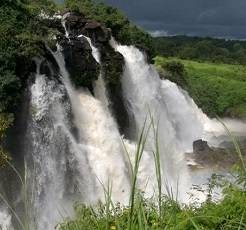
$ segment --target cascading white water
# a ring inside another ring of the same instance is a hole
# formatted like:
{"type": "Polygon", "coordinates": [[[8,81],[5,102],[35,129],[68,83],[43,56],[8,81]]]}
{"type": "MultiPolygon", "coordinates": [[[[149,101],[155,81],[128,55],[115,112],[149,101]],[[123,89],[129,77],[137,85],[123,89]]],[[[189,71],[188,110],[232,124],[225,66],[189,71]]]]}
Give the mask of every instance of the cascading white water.
{"type": "MultiPolygon", "coordinates": [[[[167,182],[171,187],[175,194],[180,190],[179,199],[184,201],[186,192],[190,185],[188,172],[185,161],[181,143],[178,140],[177,133],[171,119],[166,101],[164,99],[162,84],[158,74],[153,67],[147,64],[144,54],[134,47],[132,46],[122,46],[113,41],[112,42],[112,46],[125,57],[125,70],[122,79],[123,92],[128,110],[134,114],[135,122],[137,125],[136,136],[139,135],[140,130],[141,130],[145,120],[150,112],[153,117],[155,122],[158,123],[158,132],[162,163],[162,169],[164,174],[163,187],[167,182]]],[[[155,141],[153,135],[149,134],[148,150],[152,151],[155,145],[155,141]]]]}
{"type": "Polygon", "coordinates": [[[12,219],[10,214],[8,213],[4,207],[0,207],[0,229],[3,230],[14,230],[11,223],[11,219],[12,219]]]}
{"type": "MultiPolygon", "coordinates": [[[[190,177],[187,168],[184,153],[192,151],[192,142],[198,139],[203,139],[208,141],[210,145],[217,146],[222,142],[227,134],[222,124],[215,119],[211,120],[201,111],[187,93],[176,85],[168,80],[161,80],[155,69],[147,63],[145,55],[136,48],[132,46],[122,46],[112,39],[111,42],[112,47],[123,55],[125,59],[125,68],[122,80],[123,91],[125,99],[125,103],[130,113],[134,114],[135,120],[137,127],[135,134],[138,135],[144,122],[146,115],[150,112],[158,125],[159,131],[159,140],[162,158],[162,165],[165,176],[171,186],[175,188],[175,183],[179,180],[179,189],[182,194],[189,191],[189,187],[193,182],[190,177]]],[[[232,133],[237,133],[237,135],[245,135],[246,129],[246,125],[244,122],[228,119],[223,119],[222,121],[232,133]]],[[[153,137],[150,137],[149,148],[153,148],[154,142],[153,137]]],[[[180,197],[180,200],[185,201],[186,197],[180,197]]]]}
{"type": "Polygon", "coordinates": [[[176,135],[177,141],[181,148],[182,152],[192,152],[192,145],[193,141],[198,139],[203,136],[204,128],[204,123],[207,118],[199,109],[194,108],[192,101],[189,101],[189,97],[185,95],[185,92],[180,89],[176,84],[171,82],[168,80],[160,80],[161,89],[161,93],[165,102],[169,114],[169,118],[174,127],[176,135]]]}
{"type": "Polygon", "coordinates": [[[181,89],[174,83],[167,80],[162,80],[163,94],[172,120],[175,125],[176,129],[177,135],[179,139],[183,145],[186,152],[192,152],[192,143],[193,141],[201,138],[207,141],[212,146],[218,147],[222,142],[226,140],[230,140],[223,124],[224,124],[231,133],[236,136],[246,136],[246,123],[240,120],[224,118],[219,121],[216,119],[211,119],[205,114],[198,107],[188,93],[181,89]]]}
{"type": "Polygon", "coordinates": [[[76,91],[72,86],[69,79],[69,76],[65,68],[64,58],[59,50],[54,55],[60,68],[61,73],[63,77],[63,81],[71,101],[74,117],[74,122],[79,132],[79,142],[83,145],[89,160],[89,164],[95,174],[96,178],[98,199],[104,200],[104,195],[103,186],[107,187],[109,183],[112,184],[112,197],[113,201],[121,201],[126,204],[128,201],[130,186],[127,163],[125,162],[125,158],[121,141],[115,122],[110,113],[105,108],[100,101],[95,98],[87,91],[83,89],[76,91]]]}
{"type": "MultiPolygon", "coordinates": [[[[69,80],[68,74],[65,68],[65,64],[62,54],[58,51],[54,55],[60,68],[64,83],[67,89],[72,104],[76,127],[78,128],[80,135],[80,140],[86,147],[89,161],[91,167],[95,173],[100,183],[98,183],[98,198],[102,199],[104,198],[104,194],[101,183],[105,186],[110,182],[112,185],[112,197],[113,201],[120,202],[124,204],[128,204],[130,189],[130,181],[129,168],[125,150],[118,129],[117,125],[108,108],[108,100],[105,86],[101,72],[98,80],[95,84],[94,90],[95,94],[98,99],[94,98],[90,93],[82,89],[78,91],[74,90],[69,80]]],[[[150,161],[149,156],[144,154],[143,159],[147,159],[140,166],[138,184],[138,188],[146,192],[149,196],[153,195],[156,182],[155,177],[154,161],[150,161]]],[[[128,149],[132,161],[133,163],[136,149],[135,144],[123,139],[126,148],[128,149]]],[[[92,49],[92,54],[97,62],[100,64],[100,54],[97,48],[93,46],[91,40],[83,35],[87,39],[92,49]]]]}
{"type": "MultiPolygon", "coordinates": [[[[139,190],[144,192],[146,197],[153,197],[157,188],[157,184],[155,170],[154,159],[152,154],[146,151],[145,151],[140,162],[138,173],[137,187],[139,190]]],[[[99,99],[103,104],[105,107],[105,109],[109,114],[110,112],[108,108],[109,103],[108,99],[107,92],[103,78],[103,74],[101,71],[98,79],[95,83],[94,85],[94,89],[95,97],[99,99]]],[[[135,159],[136,155],[135,155],[137,147],[136,145],[137,144],[123,138],[122,136],[122,140],[125,148],[125,154],[129,154],[130,159],[130,163],[134,166],[135,162],[135,159]]],[[[85,36],[82,36],[86,38],[90,45],[92,49],[92,54],[96,61],[100,64],[101,64],[100,57],[100,53],[98,49],[94,46],[93,45],[91,39],[85,36]]],[[[119,136],[119,131],[118,134],[119,136]]]]}
{"type": "Polygon", "coordinates": [[[28,123],[28,140],[31,144],[28,144],[27,157],[29,158],[28,165],[30,180],[30,194],[33,194],[31,202],[33,209],[30,215],[33,220],[33,226],[37,226],[38,230],[51,229],[60,221],[62,221],[62,215],[71,215],[72,206],[75,201],[76,197],[80,200],[87,201],[91,200],[90,197],[91,195],[93,200],[93,177],[91,177],[86,157],[83,149],[75,140],[71,133],[70,114],[71,107],[67,99],[65,88],[56,80],[49,79],[48,77],[37,72],[35,82],[31,87],[30,120],[28,123]],[[79,191],[77,191],[76,187],[79,187],[79,191]]]}
{"type": "MultiPolygon", "coordinates": [[[[95,97],[100,100],[103,104],[107,108],[109,104],[108,100],[107,95],[105,84],[103,78],[103,74],[101,69],[98,78],[98,80],[94,82],[94,89],[95,97]]],[[[83,35],[79,35],[78,37],[80,38],[81,37],[85,38],[88,42],[92,50],[92,55],[98,64],[101,65],[101,59],[99,50],[93,45],[91,40],[90,38],[83,35]]]]}

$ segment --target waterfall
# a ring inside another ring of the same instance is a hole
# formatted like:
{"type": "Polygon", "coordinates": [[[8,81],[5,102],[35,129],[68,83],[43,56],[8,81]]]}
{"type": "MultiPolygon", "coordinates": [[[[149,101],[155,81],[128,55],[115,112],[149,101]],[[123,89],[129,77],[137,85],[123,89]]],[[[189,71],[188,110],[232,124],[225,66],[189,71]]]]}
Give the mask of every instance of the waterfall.
{"type": "Polygon", "coordinates": [[[28,145],[27,149],[28,169],[30,193],[31,201],[33,208],[31,216],[34,224],[37,224],[37,229],[52,229],[62,218],[61,214],[68,215],[72,214],[71,210],[76,198],[85,202],[93,199],[93,177],[91,177],[90,171],[84,151],[83,146],[77,143],[71,132],[72,128],[70,117],[71,106],[67,99],[66,90],[63,85],[59,83],[57,79],[50,79],[46,76],[40,74],[38,69],[35,81],[31,88],[30,117],[28,124],[28,145]]]}
{"type": "MultiPolygon", "coordinates": [[[[132,46],[122,46],[113,41],[112,42],[112,46],[125,57],[125,70],[122,79],[122,84],[125,101],[125,103],[130,113],[134,114],[134,121],[137,125],[135,132],[136,137],[139,135],[147,115],[150,113],[154,120],[158,126],[158,133],[161,152],[162,169],[164,174],[163,187],[166,183],[171,187],[175,194],[179,192],[179,200],[185,200],[185,192],[189,187],[189,176],[184,157],[184,153],[182,150],[182,146],[178,139],[176,130],[171,118],[171,114],[169,113],[168,106],[164,98],[163,90],[163,86],[158,74],[153,67],[147,64],[145,56],[136,48],[132,46]]],[[[155,142],[154,135],[150,133],[147,149],[152,152],[155,147],[155,142]]]]}
{"type": "MultiPolygon", "coordinates": [[[[159,130],[158,134],[161,153],[161,160],[164,177],[163,185],[168,181],[169,185],[175,191],[179,190],[180,200],[186,202],[187,196],[183,195],[190,190],[189,186],[193,185],[193,180],[187,168],[185,157],[185,153],[194,151],[192,145],[194,140],[201,139],[207,140],[210,145],[217,147],[225,140],[229,140],[227,132],[221,122],[233,133],[239,136],[245,136],[246,132],[246,123],[241,121],[229,119],[224,119],[220,122],[215,119],[209,119],[197,106],[187,93],[176,85],[168,80],[161,80],[156,70],[152,66],[147,63],[145,55],[139,50],[132,46],[124,46],[120,45],[112,38],[110,42],[113,48],[124,56],[125,62],[125,69],[122,78],[122,83],[125,102],[129,113],[134,114],[134,120],[131,122],[136,124],[136,130],[132,130],[137,138],[140,132],[146,117],[150,113],[157,125],[159,130]],[[176,188],[176,183],[180,184],[176,188]]],[[[152,150],[155,142],[154,137],[150,135],[148,144],[148,148],[152,150]]],[[[202,184],[206,182],[206,178],[203,178],[202,184]]]]}
{"type": "Polygon", "coordinates": [[[183,152],[193,152],[192,145],[193,141],[198,139],[202,137],[204,133],[204,122],[206,122],[207,118],[196,106],[186,93],[182,90],[174,83],[173,83],[168,80],[160,80],[161,90],[162,97],[165,102],[169,115],[169,118],[174,127],[177,141],[181,148],[183,152]]]}
{"type": "MultiPolygon", "coordinates": [[[[157,188],[157,184],[155,170],[154,159],[152,153],[150,153],[146,151],[144,151],[141,162],[140,163],[138,173],[137,188],[141,191],[145,193],[145,197],[149,197],[150,198],[154,196],[155,195],[155,191],[157,188]]],[[[94,87],[94,91],[95,95],[103,104],[107,112],[110,113],[109,109],[108,108],[109,103],[108,99],[107,92],[104,81],[102,71],[100,71],[99,79],[95,82],[94,87]]],[[[122,139],[125,150],[123,150],[124,154],[129,154],[130,160],[131,165],[134,166],[135,162],[135,159],[136,155],[135,155],[137,148],[137,144],[128,140],[123,137],[122,138],[122,139]]],[[[92,49],[92,54],[95,60],[100,64],[101,64],[100,57],[100,53],[98,49],[92,44],[91,39],[85,36],[82,36],[86,38],[90,45],[92,49]]],[[[119,130],[117,134],[119,137],[119,130]]]]}
{"type": "MultiPolygon", "coordinates": [[[[193,141],[200,138],[207,140],[214,145],[219,145],[225,134],[223,127],[218,121],[209,119],[197,106],[187,93],[168,80],[161,80],[155,69],[147,63],[145,55],[139,50],[132,46],[122,46],[112,40],[111,45],[125,57],[125,68],[121,80],[125,104],[129,114],[133,114],[131,134],[135,139],[130,141],[121,136],[116,122],[109,109],[109,101],[102,68],[97,80],[94,84],[94,96],[85,88],[75,88],[70,79],[62,52],[62,48],[58,44],[56,53],[49,49],[59,67],[59,76],[48,76],[40,73],[40,61],[37,61],[37,69],[34,81],[30,87],[30,99],[28,123],[26,139],[26,153],[27,173],[28,216],[31,221],[31,228],[40,230],[52,229],[67,216],[73,216],[73,205],[77,201],[92,205],[100,201],[105,202],[105,190],[110,186],[112,195],[111,199],[115,203],[119,202],[123,205],[128,205],[131,188],[131,176],[130,164],[134,165],[138,139],[146,120],[146,129],[153,119],[155,125],[158,129],[158,139],[161,157],[162,185],[163,191],[178,196],[178,201],[187,202],[187,194],[193,182],[186,164],[185,153],[191,151],[193,141]]],[[[150,198],[156,195],[157,187],[154,153],[156,146],[155,134],[151,127],[139,167],[137,183],[137,188],[150,198]]],[[[11,229],[11,217],[5,209],[0,208],[0,229],[11,229]]],[[[245,133],[245,123],[232,120],[223,120],[230,130],[245,133]]],[[[87,40],[91,48],[92,54],[96,62],[101,65],[100,53],[89,38],[83,35],[79,35],[87,40]]],[[[64,16],[62,21],[69,44],[72,44],[64,21],[66,16],[64,16]]],[[[83,38],[81,42],[85,42],[83,38]]]]}
{"type": "MultiPolygon", "coordinates": [[[[109,104],[108,98],[105,85],[103,78],[103,74],[102,69],[100,69],[100,73],[98,77],[98,80],[94,82],[94,93],[96,98],[100,100],[103,104],[107,108],[109,104]]],[[[90,38],[83,35],[80,35],[77,37],[81,38],[81,37],[85,38],[88,42],[90,46],[92,51],[92,55],[97,63],[100,65],[101,65],[101,57],[99,50],[93,45],[91,40],[90,38]]]]}
{"type": "Polygon", "coordinates": [[[97,187],[98,198],[104,201],[104,193],[102,183],[106,188],[110,182],[112,185],[112,197],[113,201],[122,201],[123,203],[127,203],[129,195],[130,187],[128,173],[128,168],[126,165],[122,143],[114,120],[109,112],[105,108],[101,102],[95,98],[85,89],[75,90],[72,85],[69,79],[69,76],[65,68],[64,59],[61,52],[58,50],[54,55],[59,65],[63,81],[66,88],[72,105],[72,109],[74,117],[74,123],[78,130],[79,134],[79,143],[83,144],[88,158],[89,164],[95,174],[97,187]]]}
{"type": "Polygon", "coordinates": [[[221,143],[226,140],[230,142],[230,138],[223,125],[224,124],[231,133],[236,136],[246,136],[246,123],[240,120],[224,118],[219,121],[216,119],[211,119],[205,114],[198,107],[193,100],[188,94],[187,92],[179,88],[176,84],[171,82],[167,80],[162,80],[162,86],[164,98],[166,102],[168,110],[171,116],[172,121],[175,125],[178,139],[181,143],[185,152],[192,152],[192,145],[193,141],[201,138],[207,141],[210,146],[219,147],[221,143]]]}
{"type": "MultiPolygon", "coordinates": [[[[92,96],[89,92],[84,89],[76,90],[73,87],[69,79],[69,76],[66,70],[63,56],[59,49],[54,55],[59,66],[63,77],[63,81],[68,91],[73,109],[74,117],[74,122],[79,131],[80,139],[78,140],[87,147],[87,152],[89,163],[95,174],[98,180],[98,198],[103,200],[104,194],[101,183],[106,187],[108,183],[112,183],[112,200],[124,204],[128,204],[130,189],[129,163],[126,154],[125,148],[127,149],[132,163],[135,161],[136,144],[124,139],[121,137],[116,123],[108,107],[108,100],[106,90],[101,70],[99,78],[95,84],[94,90],[95,92],[96,98],[92,96]]],[[[143,159],[140,165],[139,176],[137,184],[139,189],[146,192],[149,197],[153,196],[154,190],[156,186],[154,162],[150,157],[153,154],[144,154],[143,159]]],[[[97,62],[100,64],[100,54],[97,48],[93,46],[92,42],[89,38],[85,37],[89,43],[92,49],[92,54],[97,62]]]]}

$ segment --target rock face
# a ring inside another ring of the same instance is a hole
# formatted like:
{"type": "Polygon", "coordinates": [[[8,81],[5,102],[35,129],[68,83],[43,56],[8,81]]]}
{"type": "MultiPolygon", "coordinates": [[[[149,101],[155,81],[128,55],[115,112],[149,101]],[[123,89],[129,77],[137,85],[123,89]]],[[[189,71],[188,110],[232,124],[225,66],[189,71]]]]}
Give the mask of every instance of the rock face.
{"type": "MultiPolygon", "coordinates": [[[[124,59],[122,55],[114,50],[110,45],[109,42],[111,38],[111,30],[98,22],[88,19],[82,14],[74,12],[66,12],[63,16],[64,23],[69,39],[65,36],[65,30],[61,31],[61,26],[57,24],[57,20],[49,22],[49,26],[56,29],[62,33],[57,36],[59,43],[63,48],[63,52],[65,59],[66,67],[75,86],[82,87],[80,86],[87,87],[93,94],[93,84],[98,78],[100,70],[104,78],[110,103],[109,106],[113,114],[117,121],[120,130],[122,134],[126,134],[125,130],[127,130],[129,123],[128,114],[124,104],[120,79],[123,73],[124,59]],[[78,37],[79,35],[83,35],[89,37],[95,47],[99,49],[101,56],[101,66],[95,61],[91,53],[91,48],[87,40],[83,37],[78,37]]],[[[43,71],[47,72],[48,68],[43,71]]]]}
{"type": "MultiPolygon", "coordinates": [[[[100,70],[105,82],[109,99],[109,107],[117,122],[121,133],[127,136],[127,132],[129,124],[129,119],[122,95],[121,78],[123,72],[124,62],[123,56],[112,48],[109,43],[111,36],[111,30],[107,28],[101,23],[86,18],[83,14],[75,12],[64,12],[63,16],[48,18],[49,17],[40,19],[44,25],[49,27],[53,31],[49,35],[50,38],[47,44],[40,44],[40,49],[43,50],[43,60],[41,64],[41,74],[46,74],[48,77],[54,75],[53,70],[58,77],[59,73],[59,68],[56,62],[50,52],[46,47],[47,46],[54,51],[56,51],[56,44],[57,42],[62,46],[66,67],[70,75],[71,80],[76,87],[87,87],[93,95],[93,84],[98,78],[100,70]],[[83,37],[79,37],[80,34],[90,38],[94,46],[99,49],[101,56],[101,65],[99,65],[93,57],[91,48],[87,40],[83,37]],[[61,17],[63,21],[63,25],[61,22],[61,17]]],[[[19,60],[20,65],[18,69],[20,73],[19,75],[23,76],[24,80],[29,78],[31,72],[35,72],[35,64],[30,67],[30,66],[22,62],[25,60],[19,60]]]]}
{"type": "Polygon", "coordinates": [[[196,153],[204,153],[212,151],[212,150],[208,145],[207,141],[204,141],[200,139],[193,142],[193,152],[196,153]]]}
{"type": "Polygon", "coordinates": [[[94,59],[91,53],[91,49],[86,39],[82,38],[72,37],[69,42],[68,39],[64,39],[60,44],[61,44],[63,48],[63,52],[65,59],[66,67],[75,86],[82,86],[87,87],[91,90],[92,89],[92,85],[95,80],[97,80],[99,73],[99,67],[95,60],[94,59]]]}
{"type": "Polygon", "coordinates": [[[194,169],[199,168],[215,168],[222,169],[230,167],[239,161],[238,154],[234,151],[236,150],[232,149],[210,147],[207,142],[200,139],[193,142],[193,152],[191,153],[186,153],[186,158],[189,166],[194,169]]]}
{"type": "Polygon", "coordinates": [[[124,60],[123,56],[119,53],[114,51],[111,46],[107,44],[106,46],[101,46],[101,51],[102,69],[105,82],[107,87],[107,91],[110,101],[110,102],[109,106],[117,121],[121,134],[123,134],[129,138],[128,131],[130,123],[129,120],[128,113],[124,104],[124,100],[122,95],[121,78],[123,72],[124,60]]]}

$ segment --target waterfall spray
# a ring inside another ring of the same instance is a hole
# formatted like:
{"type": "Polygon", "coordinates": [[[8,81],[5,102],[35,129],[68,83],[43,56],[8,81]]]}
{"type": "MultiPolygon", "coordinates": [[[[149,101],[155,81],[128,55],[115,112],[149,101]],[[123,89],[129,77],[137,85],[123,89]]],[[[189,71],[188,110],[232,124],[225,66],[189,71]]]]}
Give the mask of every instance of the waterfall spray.
{"type": "MultiPolygon", "coordinates": [[[[171,118],[166,101],[165,100],[162,87],[162,83],[158,74],[153,67],[147,64],[145,56],[139,50],[132,46],[123,46],[119,45],[114,41],[112,39],[111,43],[114,48],[124,56],[125,60],[125,70],[122,79],[122,84],[125,101],[129,112],[133,113],[135,118],[135,122],[137,125],[137,130],[135,130],[135,136],[138,136],[142,126],[146,117],[150,113],[154,120],[158,126],[158,135],[161,152],[161,159],[163,174],[163,185],[165,189],[167,183],[169,187],[171,187],[175,194],[179,192],[179,199],[183,201],[186,199],[185,191],[189,190],[189,185],[191,185],[188,171],[184,157],[184,153],[182,150],[182,145],[177,140],[177,132],[171,118]]],[[[147,150],[152,151],[155,147],[155,140],[154,135],[149,135],[147,150]]]]}
{"type": "Polygon", "coordinates": [[[5,208],[1,206],[0,209],[0,229],[3,230],[14,230],[11,223],[11,219],[12,219],[10,214],[7,212],[5,208]]]}
{"type": "Polygon", "coordinates": [[[67,89],[72,105],[72,108],[74,116],[74,122],[79,132],[79,141],[84,147],[86,151],[86,155],[88,156],[89,164],[96,176],[97,192],[99,199],[104,200],[104,192],[102,184],[107,187],[108,183],[112,183],[112,197],[113,201],[121,201],[126,204],[128,201],[130,187],[129,186],[128,171],[126,165],[122,144],[115,122],[110,113],[105,108],[100,101],[93,97],[89,92],[84,89],[81,89],[77,91],[73,88],[69,80],[69,76],[65,68],[65,65],[63,57],[60,51],[54,54],[54,55],[59,65],[64,84],[67,89]]]}
{"type": "MultiPolygon", "coordinates": [[[[33,207],[33,221],[39,230],[53,228],[58,222],[62,220],[61,215],[66,209],[66,214],[72,215],[72,207],[76,199],[86,202],[91,202],[94,198],[93,191],[95,190],[93,186],[94,177],[90,173],[91,171],[88,165],[84,149],[76,141],[71,131],[73,126],[70,121],[71,113],[70,115],[71,107],[68,100],[65,87],[56,79],[50,79],[46,76],[39,73],[39,65],[38,68],[35,81],[31,88],[30,117],[28,124],[28,142],[27,147],[28,171],[28,175],[34,177],[33,184],[30,185],[31,193],[35,193],[32,201],[33,207]]],[[[32,181],[31,177],[28,181],[32,181]]]]}

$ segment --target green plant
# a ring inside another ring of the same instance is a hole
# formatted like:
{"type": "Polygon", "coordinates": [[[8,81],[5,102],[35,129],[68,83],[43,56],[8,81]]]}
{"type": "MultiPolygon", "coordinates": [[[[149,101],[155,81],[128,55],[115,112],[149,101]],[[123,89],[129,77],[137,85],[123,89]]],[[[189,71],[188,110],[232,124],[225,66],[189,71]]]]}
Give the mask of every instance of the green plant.
{"type": "Polygon", "coordinates": [[[178,36],[173,36],[171,37],[160,37],[154,38],[154,44],[157,54],[161,56],[170,57],[177,57],[182,59],[186,59],[198,61],[207,61],[216,63],[241,64],[246,64],[246,41],[241,41],[233,40],[219,39],[207,37],[201,38],[203,37],[178,36]]]}
{"type": "Polygon", "coordinates": [[[144,49],[149,54],[150,58],[153,58],[155,54],[155,49],[153,43],[152,37],[142,29],[132,24],[124,14],[120,10],[102,3],[97,2],[92,0],[86,0],[82,1],[78,0],[66,0],[65,2],[66,8],[83,13],[86,17],[97,21],[103,23],[106,27],[111,29],[113,35],[117,40],[123,44],[130,45],[136,45],[144,49]]]}
{"type": "MultiPolygon", "coordinates": [[[[105,204],[100,203],[99,206],[91,207],[84,205],[76,205],[76,218],[73,220],[68,220],[60,226],[62,230],[90,230],[94,229],[103,230],[126,230],[139,230],[137,229],[155,230],[172,229],[170,230],[204,229],[208,230],[213,229],[226,229],[224,230],[237,229],[241,230],[246,228],[246,221],[245,217],[246,209],[245,205],[246,193],[245,186],[241,186],[246,182],[245,173],[245,169],[242,163],[236,173],[236,177],[241,179],[234,182],[225,181],[224,185],[224,198],[219,202],[213,202],[208,196],[208,200],[200,206],[191,205],[187,206],[183,206],[179,204],[170,196],[161,194],[161,183],[160,156],[158,144],[158,124],[156,127],[153,119],[150,113],[150,125],[145,120],[145,125],[141,132],[135,156],[135,162],[130,167],[132,178],[132,189],[129,206],[123,207],[119,205],[114,206],[111,199],[111,188],[109,185],[106,189],[103,185],[105,192],[105,204]],[[158,203],[150,199],[145,199],[143,194],[136,189],[136,183],[139,164],[141,160],[146,139],[151,129],[153,129],[156,142],[155,149],[153,153],[155,158],[156,172],[159,190],[158,203]]],[[[216,177],[212,177],[207,189],[213,189],[214,186],[219,186],[216,177]]],[[[234,142],[236,150],[241,159],[241,154],[237,144],[234,142]]]]}
{"type": "Polygon", "coordinates": [[[187,87],[186,76],[185,68],[182,62],[174,60],[170,61],[161,63],[161,68],[168,72],[168,79],[169,79],[177,84],[183,88],[185,88],[187,87]]]}
{"type": "Polygon", "coordinates": [[[0,114],[0,169],[6,166],[7,164],[7,162],[11,160],[11,157],[6,152],[3,147],[3,142],[6,135],[6,132],[8,128],[12,125],[13,121],[13,116],[9,114],[1,113],[0,114]]]}

